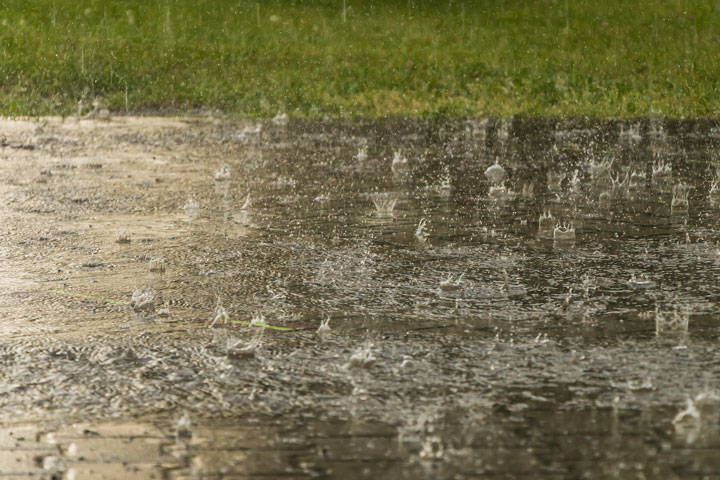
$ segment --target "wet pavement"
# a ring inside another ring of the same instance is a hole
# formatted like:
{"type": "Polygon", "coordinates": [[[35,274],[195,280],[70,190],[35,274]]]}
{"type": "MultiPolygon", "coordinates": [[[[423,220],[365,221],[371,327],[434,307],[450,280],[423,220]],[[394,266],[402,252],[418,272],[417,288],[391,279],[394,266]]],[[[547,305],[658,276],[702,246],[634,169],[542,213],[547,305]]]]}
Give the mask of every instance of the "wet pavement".
{"type": "Polygon", "coordinates": [[[1,264],[0,477],[79,478],[530,478],[720,478],[719,238],[720,198],[719,128],[715,121],[546,121],[481,119],[449,121],[257,121],[126,117],[109,120],[77,119],[2,120],[0,127],[1,264]]]}

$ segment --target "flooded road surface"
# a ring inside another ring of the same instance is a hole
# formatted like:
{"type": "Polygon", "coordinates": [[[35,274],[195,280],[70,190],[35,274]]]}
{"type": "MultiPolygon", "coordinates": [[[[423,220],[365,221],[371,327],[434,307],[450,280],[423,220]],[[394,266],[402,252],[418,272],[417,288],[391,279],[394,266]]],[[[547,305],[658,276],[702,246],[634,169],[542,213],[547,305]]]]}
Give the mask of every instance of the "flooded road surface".
{"type": "Polygon", "coordinates": [[[714,122],[582,122],[505,120],[336,122],[235,122],[204,119],[117,119],[109,121],[50,119],[0,122],[1,269],[0,476],[55,478],[247,478],[718,478],[720,474],[720,282],[720,209],[719,130],[714,122]]]}

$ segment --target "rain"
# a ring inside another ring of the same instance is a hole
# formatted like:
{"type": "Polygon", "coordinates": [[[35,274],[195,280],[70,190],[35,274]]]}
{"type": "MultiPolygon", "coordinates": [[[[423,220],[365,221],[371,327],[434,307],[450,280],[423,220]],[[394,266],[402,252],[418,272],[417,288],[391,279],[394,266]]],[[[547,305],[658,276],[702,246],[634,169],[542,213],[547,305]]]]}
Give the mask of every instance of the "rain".
{"type": "Polygon", "coordinates": [[[717,417],[715,343],[720,249],[715,228],[720,211],[710,191],[718,173],[706,166],[714,157],[715,141],[687,137],[687,124],[664,125],[663,182],[647,136],[636,145],[625,145],[619,122],[595,122],[569,144],[558,144],[557,126],[547,121],[514,121],[505,138],[497,136],[500,126],[490,119],[480,140],[461,122],[367,122],[360,125],[311,120],[264,123],[250,142],[237,136],[249,125],[229,122],[121,118],[112,120],[4,121],[9,143],[34,146],[26,149],[3,147],[4,249],[6,324],[2,353],[5,384],[0,410],[18,419],[4,431],[10,438],[23,428],[35,432],[16,448],[42,448],[43,462],[27,463],[26,471],[84,472],[89,462],[110,473],[115,459],[144,469],[195,475],[251,474],[338,475],[364,466],[370,475],[446,478],[481,471],[520,476],[549,471],[600,468],[609,475],[632,456],[651,457],[658,476],[671,472],[692,447],[695,468],[712,470],[717,417]],[[560,168],[576,173],[556,184],[547,173],[560,168]],[[636,181],[618,191],[612,180],[632,173],[636,181]],[[395,175],[398,148],[408,163],[401,176],[395,175]],[[638,430],[652,429],[647,442],[637,442],[638,430]],[[359,144],[367,145],[367,158],[357,158],[359,144]],[[490,194],[503,181],[505,196],[490,194]],[[251,443],[238,451],[238,437],[251,443]]]}
{"type": "Polygon", "coordinates": [[[160,1],[155,4],[82,2],[82,7],[1,7],[0,191],[1,209],[0,476],[57,479],[383,478],[394,479],[542,478],[715,478],[720,472],[720,323],[720,128],[714,118],[711,72],[698,52],[720,17],[703,7],[652,4],[642,29],[655,40],[669,37],[678,47],[636,56],[615,37],[651,45],[652,41],[632,36],[635,17],[574,1],[546,2],[540,7],[466,1],[424,6],[417,2],[242,2],[216,4],[160,1]]]}

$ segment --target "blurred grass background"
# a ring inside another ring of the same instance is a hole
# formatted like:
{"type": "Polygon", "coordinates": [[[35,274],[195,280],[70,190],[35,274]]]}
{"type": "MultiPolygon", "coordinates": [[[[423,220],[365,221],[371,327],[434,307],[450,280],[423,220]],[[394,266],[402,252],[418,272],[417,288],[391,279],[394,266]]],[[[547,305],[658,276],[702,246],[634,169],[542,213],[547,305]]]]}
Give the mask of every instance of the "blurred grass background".
{"type": "Polygon", "coordinates": [[[202,0],[1,0],[0,5],[0,113],[6,115],[74,114],[79,99],[101,97],[114,113],[191,113],[210,109],[241,116],[273,116],[282,111],[292,116],[373,117],[390,115],[425,116],[493,115],[634,117],[653,114],[674,117],[716,116],[720,110],[720,1],[646,0],[642,2],[578,0],[460,0],[449,1],[273,0],[260,1],[202,0]]]}

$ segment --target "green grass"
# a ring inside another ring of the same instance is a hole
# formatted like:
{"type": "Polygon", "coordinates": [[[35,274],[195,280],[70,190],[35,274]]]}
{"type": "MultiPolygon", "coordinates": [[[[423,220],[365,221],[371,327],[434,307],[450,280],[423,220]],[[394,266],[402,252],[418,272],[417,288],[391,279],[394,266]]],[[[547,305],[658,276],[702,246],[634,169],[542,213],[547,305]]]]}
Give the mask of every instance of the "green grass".
{"type": "Polygon", "coordinates": [[[656,114],[677,117],[715,116],[720,110],[720,8],[716,1],[648,0],[642,2],[582,0],[456,0],[452,1],[286,0],[242,1],[212,0],[4,0],[0,5],[0,115],[73,114],[81,97],[102,96],[113,112],[190,112],[208,108],[242,116],[272,116],[282,111],[294,116],[372,117],[391,115],[427,116],[492,115],[629,117],[656,114]]]}

